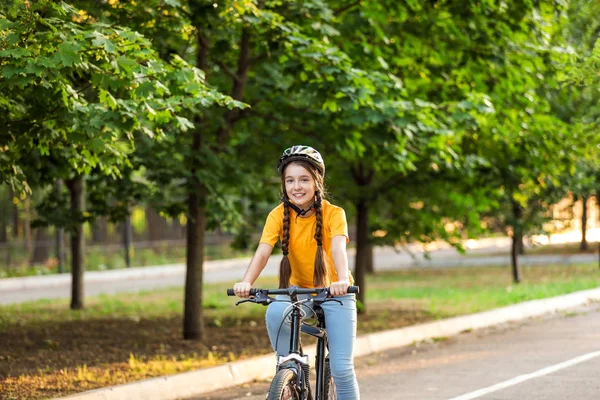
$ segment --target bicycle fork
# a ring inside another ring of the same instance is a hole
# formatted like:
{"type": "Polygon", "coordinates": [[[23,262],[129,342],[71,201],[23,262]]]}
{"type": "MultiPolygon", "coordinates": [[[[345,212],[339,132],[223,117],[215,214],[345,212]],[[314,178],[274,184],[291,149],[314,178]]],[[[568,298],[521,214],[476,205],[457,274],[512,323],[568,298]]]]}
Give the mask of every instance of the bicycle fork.
{"type": "MultiPolygon", "coordinates": [[[[284,369],[295,369],[297,381],[296,385],[300,390],[300,395],[302,399],[312,400],[310,389],[309,377],[310,371],[309,359],[307,355],[302,354],[300,334],[303,327],[301,320],[302,314],[299,307],[294,307],[291,317],[290,353],[288,356],[279,356],[277,366],[277,371],[284,369]]],[[[297,298],[292,301],[298,302],[297,298]]]]}

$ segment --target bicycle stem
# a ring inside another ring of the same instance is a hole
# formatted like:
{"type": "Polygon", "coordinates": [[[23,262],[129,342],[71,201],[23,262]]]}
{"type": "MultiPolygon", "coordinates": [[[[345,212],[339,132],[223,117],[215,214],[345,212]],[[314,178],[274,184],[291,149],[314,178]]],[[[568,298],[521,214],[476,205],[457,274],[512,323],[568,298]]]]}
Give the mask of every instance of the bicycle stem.
{"type": "Polygon", "coordinates": [[[290,347],[290,353],[300,354],[300,340],[301,318],[302,318],[301,309],[302,305],[298,303],[298,298],[295,293],[290,296],[293,305],[293,309],[291,319],[291,324],[290,347]]]}

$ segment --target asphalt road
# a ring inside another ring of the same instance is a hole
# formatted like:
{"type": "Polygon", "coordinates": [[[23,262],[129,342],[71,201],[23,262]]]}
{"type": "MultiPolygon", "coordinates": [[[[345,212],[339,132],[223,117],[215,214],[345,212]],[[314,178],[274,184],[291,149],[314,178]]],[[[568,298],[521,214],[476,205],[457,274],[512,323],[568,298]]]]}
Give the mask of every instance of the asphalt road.
{"type": "MultiPolygon", "coordinates": [[[[427,258],[423,252],[415,251],[411,254],[405,251],[400,253],[388,248],[375,249],[375,265],[377,271],[411,268],[504,265],[510,265],[508,241],[488,241],[481,247],[469,250],[468,255],[460,255],[453,249],[441,249],[430,252],[427,258]]],[[[87,296],[154,289],[159,288],[184,286],[184,265],[179,265],[165,268],[149,267],[86,273],[84,280],[84,291],[87,296]]],[[[70,278],[67,274],[61,283],[53,282],[45,283],[46,277],[37,277],[27,278],[35,283],[31,287],[7,289],[2,286],[4,280],[0,280],[0,304],[11,304],[42,299],[70,298],[70,278]]],[[[208,283],[240,280],[250,259],[234,260],[212,261],[205,263],[204,281],[208,283]]],[[[527,255],[519,257],[521,265],[550,264],[569,264],[597,261],[597,254],[578,254],[576,255],[527,255]]],[[[273,256],[262,274],[264,276],[277,276],[280,256],[273,256]]],[[[349,267],[354,268],[353,250],[349,250],[349,267]]]]}
{"type": "MultiPolygon", "coordinates": [[[[403,400],[524,400],[596,400],[600,398],[600,305],[594,304],[567,313],[555,314],[541,318],[463,334],[441,341],[420,344],[357,359],[356,368],[362,400],[398,399],[403,400]]],[[[263,400],[268,389],[268,382],[259,382],[187,399],[192,400],[263,400]]]]}

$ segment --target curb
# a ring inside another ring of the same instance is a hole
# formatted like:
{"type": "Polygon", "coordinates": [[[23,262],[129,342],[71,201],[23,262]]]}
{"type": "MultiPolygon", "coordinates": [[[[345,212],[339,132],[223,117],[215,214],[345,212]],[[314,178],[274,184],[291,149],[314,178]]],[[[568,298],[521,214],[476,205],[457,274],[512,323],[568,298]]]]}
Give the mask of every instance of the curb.
{"type": "MultiPolygon", "coordinates": [[[[355,357],[363,356],[437,337],[449,337],[466,331],[493,326],[508,322],[517,321],[574,308],[593,301],[600,301],[600,287],[551,298],[529,301],[488,311],[421,324],[398,329],[368,334],[357,337],[355,348],[355,357]]],[[[206,393],[217,390],[271,377],[275,370],[275,358],[272,354],[229,363],[219,366],[164,377],[160,377],[81,393],[54,400],[115,400],[119,399],[140,400],[174,400],[206,393]]],[[[314,359],[315,346],[310,346],[306,350],[314,359]]]]}

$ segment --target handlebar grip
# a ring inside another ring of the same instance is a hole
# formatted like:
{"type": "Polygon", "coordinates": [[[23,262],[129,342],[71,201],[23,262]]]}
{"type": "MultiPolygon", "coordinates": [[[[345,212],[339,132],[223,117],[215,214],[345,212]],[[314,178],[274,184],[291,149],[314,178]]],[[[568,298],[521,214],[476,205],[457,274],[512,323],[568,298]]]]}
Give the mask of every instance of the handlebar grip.
{"type": "Polygon", "coordinates": [[[359,293],[359,286],[352,286],[348,287],[347,293],[355,294],[359,293]]]}
{"type": "MultiPolygon", "coordinates": [[[[255,288],[251,288],[250,291],[249,295],[251,296],[255,296],[261,289],[255,288]]],[[[235,296],[234,290],[232,288],[228,288],[227,291],[227,295],[230,296],[235,296]]]]}

